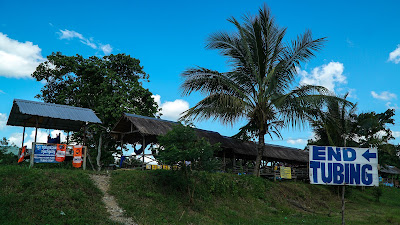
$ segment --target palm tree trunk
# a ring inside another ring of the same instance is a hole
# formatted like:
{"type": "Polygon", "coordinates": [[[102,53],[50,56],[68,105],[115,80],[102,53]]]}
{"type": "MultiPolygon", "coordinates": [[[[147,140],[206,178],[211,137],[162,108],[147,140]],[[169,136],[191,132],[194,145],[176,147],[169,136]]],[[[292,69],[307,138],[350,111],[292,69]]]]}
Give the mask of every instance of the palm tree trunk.
{"type": "Polygon", "coordinates": [[[254,175],[258,177],[260,176],[260,167],[263,154],[264,153],[265,139],[264,140],[265,134],[267,132],[260,132],[259,137],[259,142],[257,148],[257,152],[256,161],[254,169],[254,175]]]}

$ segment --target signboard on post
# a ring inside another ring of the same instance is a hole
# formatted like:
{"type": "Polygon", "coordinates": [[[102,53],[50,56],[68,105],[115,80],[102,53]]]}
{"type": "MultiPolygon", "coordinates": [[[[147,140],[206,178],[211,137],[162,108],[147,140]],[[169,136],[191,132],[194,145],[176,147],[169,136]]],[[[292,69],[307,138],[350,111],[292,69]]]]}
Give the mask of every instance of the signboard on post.
{"type": "Polygon", "coordinates": [[[288,167],[280,166],[280,174],[281,178],[286,179],[292,179],[291,174],[291,167],[288,167]]]}
{"type": "Polygon", "coordinates": [[[379,186],[378,165],[378,154],[376,148],[361,148],[343,147],[321,146],[309,146],[309,176],[311,184],[340,185],[365,186],[379,186]]]}
{"type": "Polygon", "coordinates": [[[59,163],[55,160],[56,152],[56,145],[37,144],[35,144],[34,147],[34,163],[59,163]]]}

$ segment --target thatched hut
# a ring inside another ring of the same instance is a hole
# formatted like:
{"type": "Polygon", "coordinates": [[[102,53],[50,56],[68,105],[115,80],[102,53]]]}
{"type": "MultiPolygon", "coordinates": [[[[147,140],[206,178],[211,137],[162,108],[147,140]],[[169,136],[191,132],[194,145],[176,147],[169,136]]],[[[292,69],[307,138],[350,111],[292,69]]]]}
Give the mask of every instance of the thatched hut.
{"type": "MultiPolygon", "coordinates": [[[[126,113],[123,114],[123,115],[113,128],[111,133],[114,138],[124,144],[128,143],[131,144],[139,143],[146,146],[152,143],[157,143],[157,137],[165,134],[172,129],[176,122],[126,113]]],[[[221,143],[222,151],[218,152],[216,156],[229,160],[234,163],[238,160],[253,161],[255,160],[257,153],[257,147],[256,143],[250,142],[245,142],[229,137],[223,136],[217,132],[210,131],[199,129],[195,129],[199,137],[207,139],[212,144],[221,143]]],[[[307,165],[308,161],[308,152],[300,149],[276,145],[266,144],[263,160],[271,162],[279,162],[298,165],[307,165]]]]}

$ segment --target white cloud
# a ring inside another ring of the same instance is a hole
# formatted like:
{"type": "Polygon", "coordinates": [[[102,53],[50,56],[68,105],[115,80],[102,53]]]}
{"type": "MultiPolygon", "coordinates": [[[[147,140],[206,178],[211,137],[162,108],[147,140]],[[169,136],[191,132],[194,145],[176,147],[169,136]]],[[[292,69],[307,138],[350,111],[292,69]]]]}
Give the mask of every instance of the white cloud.
{"type": "Polygon", "coordinates": [[[396,138],[400,137],[400,131],[392,131],[392,136],[396,138]]]}
{"type": "Polygon", "coordinates": [[[353,41],[348,38],[347,37],[346,42],[348,47],[354,47],[355,46],[353,41]]]}
{"type": "Polygon", "coordinates": [[[31,42],[27,41],[24,43],[11,39],[7,35],[0,32],[0,76],[16,78],[28,78],[34,72],[36,68],[44,59],[41,54],[41,50],[38,45],[35,45],[31,42]]]}
{"type": "Polygon", "coordinates": [[[393,106],[391,102],[388,102],[384,105],[389,109],[395,109],[395,110],[399,109],[398,105],[397,104],[393,104],[393,106]]]}
{"type": "Polygon", "coordinates": [[[112,45],[107,44],[105,45],[100,45],[100,49],[102,50],[105,55],[109,55],[112,51],[114,49],[110,46],[112,45]]]}
{"type": "Polygon", "coordinates": [[[347,97],[349,98],[358,99],[357,95],[356,94],[356,89],[345,87],[341,87],[336,89],[337,94],[344,95],[344,94],[348,94],[347,97]]]}
{"type": "Polygon", "coordinates": [[[397,44],[397,48],[394,51],[390,52],[389,57],[389,59],[388,60],[395,63],[396,64],[398,64],[400,61],[400,43],[398,46],[397,44]]]}
{"type": "Polygon", "coordinates": [[[292,145],[305,145],[309,142],[307,141],[309,140],[300,138],[298,139],[291,139],[291,138],[287,140],[287,144],[288,143],[292,145]]]}
{"type": "Polygon", "coordinates": [[[345,75],[343,75],[344,67],[342,63],[338,62],[330,62],[329,64],[325,64],[321,66],[314,68],[310,73],[304,70],[298,70],[298,72],[301,77],[300,84],[306,84],[323,86],[332,91],[334,91],[336,85],[341,84],[347,84],[346,78],[347,79],[345,75]]]}
{"type": "Polygon", "coordinates": [[[387,92],[389,91],[384,91],[379,94],[374,91],[371,91],[371,94],[373,98],[382,100],[387,101],[394,99],[397,99],[397,95],[393,93],[387,92]]]}
{"type": "Polygon", "coordinates": [[[152,95],[152,97],[156,103],[157,103],[160,108],[161,104],[161,96],[157,94],[158,95],[152,95]]]}
{"type": "Polygon", "coordinates": [[[75,31],[71,31],[66,29],[67,30],[60,30],[61,33],[60,38],[61,39],[67,39],[69,40],[74,38],[78,38],[82,40],[84,40],[85,39],[82,34],[79,33],[75,31]]]}
{"type": "Polygon", "coordinates": [[[70,40],[76,38],[77,38],[81,41],[80,42],[94,49],[104,51],[102,52],[106,55],[109,55],[112,51],[113,49],[110,44],[105,44],[105,45],[98,43],[97,45],[93,39],[94,38],[87,38],[82,35],[82,34],[75,31],[73,31],[65,29],[66,30],[58,30],[60,31],[59,35],[60,35],[59,39],[65,39],[70,40]]]}
{"type": "Polygon", "coordinates": [[[6,93],[2,90],[0,90],[0,94],[4,94],[6,93]]]}
{"type": "Polygon", "coordinates": [[[7,116],[6,114],[0,113],[0,130],[4,129],[6,126],[7,120],[7,116]]]}
{"type": "MultiPolygon", "coordinates": [[[[18,146],[19,147],[21,147],[22,137],[22,133],[13,133],[13,135],[12,133],[8,139],[8,141],[10,144],[14,144],[18,146]]],[[[25,136],[25,140],[27,136],[27,135],[26,133],[25,136]]]]}
{"type": "MultiPolygon", "coordinates": [[[[19,147],[21,147],[22,137],[22,133],[14,133],[12,134],[11,134],[8,140],[11,143],[13,143],[19,147]]],[[[29,134],[25,133],[24,145],[25,145],[29,148],[31,148],[33,143],[35,139],[35,130],[32,130],[28,139],[28,135],[29,134]]],[[[40,143],[47,143],[48,132],[46,132],[40,129],[38,129],[37,138],[37,142],[40,143]]],[[[66,134],[63,132],[59,130],[54,130],[50,132],[52,138],[56,137],[60,132],[61,134],[61,142],[65,142],[66,140],[66,134]]]]}
{"type": "Polygon", "coordinates": [[[181,99],[176,99],[175,101],[171,102],[172,101],[167,101],[163,103],[161,103],[161,96],[159,95],[154,95],[152,96],[154,100],[158,104],[161,109],[162,114],[161,118],[177,121],[183,112],[189,109],[189,103],[181,99]]]}

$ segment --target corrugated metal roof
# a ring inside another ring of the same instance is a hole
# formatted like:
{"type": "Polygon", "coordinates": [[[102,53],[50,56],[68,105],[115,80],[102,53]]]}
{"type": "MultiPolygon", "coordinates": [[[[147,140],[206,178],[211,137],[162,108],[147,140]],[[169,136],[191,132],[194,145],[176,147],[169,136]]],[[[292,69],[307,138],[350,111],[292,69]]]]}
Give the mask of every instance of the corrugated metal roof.
{"type": "Polygon", "coordinates": [[[38,102],[18,99],[14,99],[13,105],[6,125],[17,126],[36,127],[36,118],[38,118],[38,128],[67,130],[72,131],[77,131],[86,123],[101,123],[100,119],[95,115],[94,111],[90,109],[57,104],[38,102]]]}

